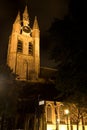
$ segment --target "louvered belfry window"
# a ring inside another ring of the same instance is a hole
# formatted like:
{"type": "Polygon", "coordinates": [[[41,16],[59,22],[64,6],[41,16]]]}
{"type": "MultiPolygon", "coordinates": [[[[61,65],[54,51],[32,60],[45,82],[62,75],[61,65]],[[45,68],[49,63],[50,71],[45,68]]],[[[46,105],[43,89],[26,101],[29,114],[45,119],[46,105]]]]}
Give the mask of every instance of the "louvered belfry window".
{"type": "Polygon", "coordinates": [[[31,42],[29,42],[28,51],[29,55],[33,55],[33,46],[31,42]]]}
{"type": "Polygon", "coordinates": [[[17,48],[17,52],[18,52],[22,53],[23,51],[23,44],[21,40],[18,40],[17,48]]]}

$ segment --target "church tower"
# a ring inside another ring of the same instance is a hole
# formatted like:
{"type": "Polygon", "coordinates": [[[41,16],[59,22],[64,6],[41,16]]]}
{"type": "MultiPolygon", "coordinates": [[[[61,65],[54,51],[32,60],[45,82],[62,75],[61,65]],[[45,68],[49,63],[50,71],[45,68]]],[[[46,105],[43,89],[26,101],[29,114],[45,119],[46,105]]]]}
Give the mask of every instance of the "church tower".
{"type": "Polygon", "coordinates": [[[28,13],[27,6],[26,6],[21,19],[19,11],[13,26],[13,27],[11,35],[9,39],[8,49],[7,62],[8,66],[12,69],[14,73],[18,75],[18,79],[25,80],[34,80],[38,79],[38,78],[40,71],[40,33],[37,18],[36,16],[34,22],[32,29],[30,26],[30,22],[28,13]]]}

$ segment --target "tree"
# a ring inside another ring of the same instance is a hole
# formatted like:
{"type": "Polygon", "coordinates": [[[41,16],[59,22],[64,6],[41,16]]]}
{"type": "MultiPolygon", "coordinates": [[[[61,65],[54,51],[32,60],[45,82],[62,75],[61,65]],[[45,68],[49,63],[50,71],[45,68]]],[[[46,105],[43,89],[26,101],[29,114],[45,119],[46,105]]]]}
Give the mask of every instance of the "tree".
{"type": "Polygon", "coordinates": [[[18,94],[17,96],[16,84],[15,79],[16,75],[12,73],[12,69],[11,71],[10,68],[6,65],[4,64],[0,64],[0,118],[2,119],[1,124],[1,130],[3,130],[4,124],[4,122],[8,121],[9,118],[10,124],[10,128],[11,126],[11,121],[12,119],[15,115],[17,104],[17,98],[18,94]]]}
{"type": "Polygon", "coordinates": [[[65,107],[68,108],[69,111],[70,121],[71,128],[73,124],[76,124],[77,126],[77,130],[79,130],[79,125],[81,122],[82,126],[82,130],[84,130],[84,126],[87,121],[87,108],[81,106],[77,103],[75,104],[71,103],[73,104],[69,103],[65,103],[65,107]]]}
{"type": "Polygon", "coordinates": [[[86,44],[87,38],[86,40],[85,30],[87,26],[87,23],[85,23],[85,17],[82,16],[84,10],[81,5],[82,4],[84,4],[80,2],[77,5],[77,1],[71,1],[69,10],[70,9],[69,13],[63,20],[55,19],[50,28],[49,31],[52,43],[51,58],[54,59],[57,64],[58,73],[57,76],[57,88],[60,93],[58,96],[58,98],[62,98],[68,100],[81,103],[85,105],[87,105],[86,103],[87,97],[87,88],[86,90],[87,84],[87,79],[86,81],[87,73],[87,63],[86,56],[87,58],[86,44]],[[81,18],[80,16],[81,14],[81,18]]]}

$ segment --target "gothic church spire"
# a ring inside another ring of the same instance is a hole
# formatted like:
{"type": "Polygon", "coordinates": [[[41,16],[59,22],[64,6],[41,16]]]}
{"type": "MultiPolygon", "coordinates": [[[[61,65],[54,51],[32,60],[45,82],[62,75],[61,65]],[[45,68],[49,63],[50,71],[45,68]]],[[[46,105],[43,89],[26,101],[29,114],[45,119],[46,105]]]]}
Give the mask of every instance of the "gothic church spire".
{"type": "Polygon", "coordinates": [[[18,12],[18,14],[16,18],[14,23],[18,23],[19,22],[20,24],[20,12],[18,12]]]}
{"type": "Polygon", "coordinates": [[[34,24],[33,25],[33,29],[39,29],[37,18],[37,16],[35,16],[34,24]]]}
{"type": "Polygon", "coordinates": [[[21,21],[20,17],[20,13],[19,11],[13,25],[13,32],[17,32],[20,33],[21,27],[21,21]]]}
{"type": "Polygon", "coordinates": [[[30,22],[29,23],[29,18],[27,6],[26,5],[23,15],[23,22],[25,26],[29,24],[30,22]]]}

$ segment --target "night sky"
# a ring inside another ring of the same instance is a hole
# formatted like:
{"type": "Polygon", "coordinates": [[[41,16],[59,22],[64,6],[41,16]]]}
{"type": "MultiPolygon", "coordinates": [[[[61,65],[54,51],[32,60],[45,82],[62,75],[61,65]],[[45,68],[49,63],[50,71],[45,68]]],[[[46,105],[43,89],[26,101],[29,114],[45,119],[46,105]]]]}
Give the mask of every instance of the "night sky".
{"type": "MultiPolygon", "coordinates": [[[[52,21],[53,23],[54,18],[58,18],[63,19],[63,18],[68,12],[68,6],[69,0],[37,0],[0,0],[0,57],[1,61],[6,59],[7,50],[8,40],[11,33],[12,27],[12,25],[17,15],[18,11],[18,10],[22,13],[24,10],[26,3],[27,3],[31,25],[31,26],[33,25],[34,17],[37,16],[38,21],[40,29],[41,35],[42,38],[51,25],[52,21]]],[[[44,66],[49,66],[48,61],[48,51],[49,51],[44,42],[42,40],[41,43],[41,65],[44,66]],[[45,45],[45,47],[43,46],[45,45]]],[[[50,66],[55,65],[51,63],[49,60],[50,66]]]]}

